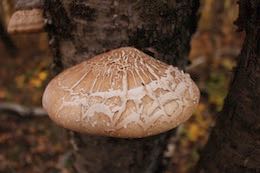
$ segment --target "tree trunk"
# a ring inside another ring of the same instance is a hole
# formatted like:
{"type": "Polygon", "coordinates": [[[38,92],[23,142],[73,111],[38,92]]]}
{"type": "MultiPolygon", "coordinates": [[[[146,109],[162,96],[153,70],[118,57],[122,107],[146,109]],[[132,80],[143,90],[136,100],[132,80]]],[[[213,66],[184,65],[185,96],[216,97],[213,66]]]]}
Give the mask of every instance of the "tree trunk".
{"type": "Polygon", "coordinates": [[[229,92],[225,100],[225,103],[222,111],[219,115],[215,126],[211,134],[208,142],[203,151],[197,166],[196,172],[201,173],[260,173],[260,88],[260,8],[260,0],[239,0],[240,9],[239,17],[236,23],[240,30],[244,30],[246,32],[246,36],[240,56],[238,58],[238,64],[235,70],[234,78],[231,83],[229,92]]]}
{"type": "MultiPolygon", "coordinates": [[[[45,0],[44,7],[48,24],[47,29],[50,39],[50,45],[53,51],[54,59],[54,71],[59,72],[64,69],[108,50],[124,46],[133,46],[155,57],[159,57],[163,61],[177,66],[183,69],[188,62],[187,58],[191,36],[195,32],[197,21],[197,12],[199,5],[199,0],[185,0],[181,1],[171,0],[164,1],[158,0],[140,0],[136,1],[116,0],[108,0],[104,1],[98,0],[45,0]]],[[[171,131],[160,135],[139,139],[119,139],[107,137],[98,137],[85,135],[76,133],[72,133],[72,141],[75,151],[75,169],[80,173],[86,172],[91,173],[152,173],[158,171],[159,162],[170,135],[175,132],[171,131]]]]}

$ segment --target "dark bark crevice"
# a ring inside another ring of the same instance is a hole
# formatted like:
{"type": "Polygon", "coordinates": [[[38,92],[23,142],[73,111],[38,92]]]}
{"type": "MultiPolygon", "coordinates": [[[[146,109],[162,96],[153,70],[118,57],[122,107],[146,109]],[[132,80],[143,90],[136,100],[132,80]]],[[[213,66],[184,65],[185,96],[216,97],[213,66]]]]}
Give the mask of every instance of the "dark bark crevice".
{"type": "Polygon", "coordinates": [[[0,18],[0,39],[4,44],[4,45],[11,56],[15,57],[16,53],[17,55],[18,49],[7,32],[4,25],[3,24],[2,20],[0,18]]]}

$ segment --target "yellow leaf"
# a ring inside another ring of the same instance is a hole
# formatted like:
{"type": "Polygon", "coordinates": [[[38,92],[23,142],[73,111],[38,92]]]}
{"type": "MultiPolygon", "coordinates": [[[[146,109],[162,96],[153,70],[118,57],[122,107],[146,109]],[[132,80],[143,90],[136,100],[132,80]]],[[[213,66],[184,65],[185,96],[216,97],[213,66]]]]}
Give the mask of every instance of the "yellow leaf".
{"type": "Polygon", "coordinates": [[[39,79],[43,81],[47,78],[48,75],[46,71],[41,71],[38,75],[39,79]]]}
{"type": "Polygon", "coordinates": [[[198,104],[196,111],[199,113],[197,114],[201,114],[204,110],[205,112],[206,106],[204,103],[199,103],[199,106],[198,104]]]}
{"type": "Polygon", "coordinates": [[[38,88],[42,86],[42,81],[40,79],[32,78],[30,81],[30,85],[32,85],[34,87],[38,88]]]}
{"type": "Polygon", "coordinates": [[[210,98],[210,103],[212,103],[216,105],[217,106],[217,110],[220,111],[224,102],[224,97],[220,95],[215,95],[211,97],[210,98]]]}
{"type": "Polygon", "coordinates": [[[222,60],[222,64],[226,69],[231,70],[236,66],[234,65],[236,65],[234,60],[232,61],[231,59],[225,58],[222,60]]]}
{"type": "Polygon", "coordinates": [[[193,123],[189,126],[188,131],[188,136],[191,141],[196,141],[200,136],[201,135],[199,126],[197,124],[193,123]]]}

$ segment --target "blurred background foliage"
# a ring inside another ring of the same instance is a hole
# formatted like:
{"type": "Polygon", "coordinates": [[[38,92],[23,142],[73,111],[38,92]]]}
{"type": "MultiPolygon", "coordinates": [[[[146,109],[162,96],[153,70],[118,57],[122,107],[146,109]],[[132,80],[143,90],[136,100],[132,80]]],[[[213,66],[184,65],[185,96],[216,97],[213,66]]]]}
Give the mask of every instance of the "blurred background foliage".
{"type": "MultiPolygon", "coordinates": [[[[170,161],[169,167],[166,173],[188,173],[192,168],[198,159],[200,150],[202,149],[207,140],[209,132],[214,124],[214,120],[218,113],[221,109],[228,90],[229,82],[232,77],[233,70],[236,65],[235,59],[239,54],[244,38],[244,33],[238,33],[233,23],[238,15],[238,6],[235,0],[201,0],[200,19],[198,28],[191,42],[191,49],[189,57],[191,64],[186,69],[198,85],[201,91],[201,99],[198,107],[191,119],[177,130],[177,135],[172,138],[165,154],[165,159],[170,161]]],[[[47,172],[54,173],[58,172],[67,173],[73,172],[70,167],[71,159],[70,161],[71,148],[65,134],[64,130],[51,123],[47,117],[35,118],[21,118],[4,113],[0,113],[0,172],[7,173],[12,172],[27,173],[25,172],[40,173],[47,172]]],[[[40,106],[42,93],[47,83],[52,77],[51,71],[52,57],[48,45],[48,38],[46,33],[22,35],[10,35],[18,50],[15,56],[11,54],[0,39],[0,103],[7,102],[18,103],[29,107],[40,106]]],[[[0,0],[0,21],[6,26],[14,10],[12,1],[8,0],[0,0]]]]}

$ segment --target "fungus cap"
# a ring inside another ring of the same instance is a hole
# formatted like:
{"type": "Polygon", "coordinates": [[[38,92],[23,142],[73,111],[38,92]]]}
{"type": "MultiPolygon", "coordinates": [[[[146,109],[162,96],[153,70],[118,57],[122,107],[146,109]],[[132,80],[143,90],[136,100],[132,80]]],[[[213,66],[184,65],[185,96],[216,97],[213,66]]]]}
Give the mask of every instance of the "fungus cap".
{"type": "Polygon", "coordinates": [[[165,64],[134,48],[129,47],[125,47],[110,51],[92,58],[68,69],[56,76],[48,85],[43,96],[43,105],[52,120],[65,128],[84,133],[95,135],[125,138],[139,138],[158,134],[169,130],[177,126],[188,119],[191,115],[199,100],[199,90],[188,74],[185,73],[170,65],[165,64]]]}
{"type": "Polygon", "coordinates": [[[31,33],[43,31],[45,24],[43,16],[43,10],[41,9],[30,9],[26,10],[19,10],[17,11],[12,15],[8,25],[8,29],[7,29],[9,33],[31,33]]]}

